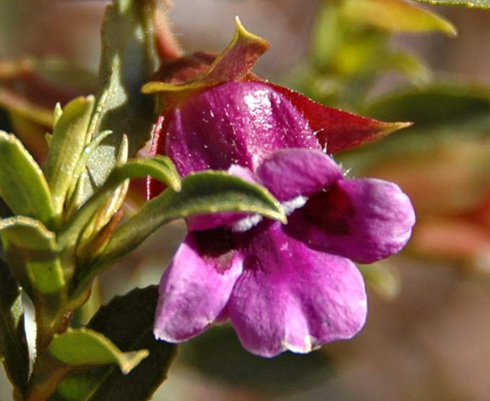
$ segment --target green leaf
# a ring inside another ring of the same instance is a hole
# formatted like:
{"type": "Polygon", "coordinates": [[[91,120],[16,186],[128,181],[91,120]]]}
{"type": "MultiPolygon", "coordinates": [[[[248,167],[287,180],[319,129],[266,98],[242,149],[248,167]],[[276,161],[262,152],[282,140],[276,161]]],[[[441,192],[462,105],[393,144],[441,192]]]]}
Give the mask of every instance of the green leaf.
{"type": "Polygon", "coordinates": [[[147,203],[133,216],[115,232],[104,253],[102,260],[110,255],[110,259],[121,256],[133,249],[163,224],[175,219],[189,217],[197,214],[214,213],[226,211],[236,211],[260,214],[266,217],[284,222],[286,218],[279,202],[264,188],[230,175],[225,172],[207,171],[188,175],[182,182],[182,188],[180,192],[168,190],[147,203]]]}
{"type": "Polygon", "coordinates": [[[1,162],[0,175],[0,195],[14,214],[35,218],[50,226],[54,215],[54,210],[51,198],[51,194],[47,183],[40,168],[19,140],[14,135],[9,135],[0,130],[0,158],[1,162]]]}
{"type": "Polygon", "coordinates": [[[472,8],[477,8],[490,9],[490,0],[414,0],[422,3],[426,3],[436,5],[447,5],[460,6],[464,6],[472,8]]]}
{"type": "Polygon", "coordinates": [[[80,366],[85,365],[117,364],[124,375],[128,373],[144,359],[148,356],[148,350],[140,350],[126,353],[121,351],[107,338],[102,334],[95,331],[84,328],[78,329],[69,329],[65,332],[54,337],[48,348],[51,355],[60,361],[68,365],[80,366]]]}
{"type": "Polygon", "coordinates": [[[164,156],[159,156],[153,159],[139,158],[130,160],[121,166],[116,167],[110,176],[108,181],[121,181],[125,179],[138,178],[149,176],[160,181],[176,191],[179,191],[181,187],[180,177],[175,167],[169,158],[164,156]]]}
{"type": "Polygon", "coordinates": [[[14,275],[29,295],[35,298],[37,291],[43,295],[56,296],[65,289],[65,281],[63,271],[58,256],[57,248],[54,234],[38,221],[25,217],[14,217],[0,220],[0,233],[7,258],[13,270],[14,275]]]}
{"type": "Polygon", "coordinates": [[[4,261],[0,259],[0,359],[3,363],[8,376],[13,384],[16,390],[20,393],[27,382],[29,370],[29,356],[24,325],[24,317],[21,299],[21,293],[19,285],[12,276],[8,266],[4,261]]]}
{"type": "Polygon", "coordinates": [[[104,185],[98,189],[96,193],[81,207],[73,217],[67,229],[59,235],[59,242],[61,249],[70,244],[74,244],[82,231],[89,224],[101,207],[104,207],[119,185],[129,178],[140,178],[150,176],[160,180],[175,190],[180,190],[180,178],[175,168],[169,158],[163,156],[153,159],[145,159],[141,158],[129,160],[124,164],[114,168],[104,185]]]}
{"type": "Polygon", "coordinates": [[[107,7],[102,33],[103,50],[100,73],[101,81],[101,90],[97,96],[98,100],[91,130],[95,132],[109,130],[114,133],[90,156],[88,163],[91,177],[96,185],[100,187],[116,164],[118,148],[124,134],[128,135],[129,142],[129,157],[133,156],[150,138],[152,127],[155,121],[153,97],[143,95],[140,90],[144,83],[149,81],[156,67],[156,62],[153,32],[153,2],[143,2],[124,0],[117,0],[107,7]]]}
{"type": "Polygon", "coordinates": [[[68,192],[75,186],[79,178],[76,172],[78,163],[86,146],[91,139],[88,134],[88,129],[94,105],[94,97],[80,97],[67,104],[57,122],[55,126],[45,167],[45,174],[51,190],[55,210],[58,216],[62,214],[63,209],[68,192]]]}
{"type": "Polygon", "coordinates": [[[452,36],[456,36],[456,29],[451,23],[442,17],[436,14],[404,0],[348,0],[344,2],[342,11],[348,16],[353,19],[360,22],[366,23],[391,32],[417,32],[440,31],[452,36]]]}
{"type": "Polygon", "coordinates": [[[158,294],[157,288],[154,286],[143,289],[136,289],[122,297],[117,297],[99,311],[89,323],[90,328],[103,334],[122,350],[130,351],[143,348],[149,350],[149,356],[145,359],[127,375],[122,374],[118,369],[113,366],[103,367],[67,377],[60,385],[57,392],[49,401],[137,401],[148,400],[159,385],[165,380],[168,369],[175,355],[178,346],[161,341],[156,341],[153,335],[153,323],[158,294]]]}
{"type": "Polygon", "coordinates": [[[230,175],[226,172],[212,171],[205,171],[188,175],[182,182],[182,188],[179,192],[169,189],[147,203],[124,224],[116,230],[100,257],[85,269],[80,269],[73,280],[74,286],[73,290],[75,298],[81,296],[95,276],[115,260],[130,252],[140,244],[151,234],[161,226],[175,219],[189,217],[193,215],[229,211],[237,211],[262,215],[275,220],[285,221],[286,217],[280,204],[265,188],[230,175]]]}

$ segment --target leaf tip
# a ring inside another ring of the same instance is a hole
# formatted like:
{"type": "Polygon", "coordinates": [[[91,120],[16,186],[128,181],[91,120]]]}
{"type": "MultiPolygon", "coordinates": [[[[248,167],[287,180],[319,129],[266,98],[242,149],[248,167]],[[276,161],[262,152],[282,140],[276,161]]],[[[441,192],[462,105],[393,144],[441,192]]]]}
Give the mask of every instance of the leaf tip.
{"type": "Polygon", "coordinates": [[[124,357],[120,359],[119,365],[121,372],[126,375],[126,374],[130,373],[133,369],[139,365],[141,361],[149,356],[149,351],[145,349],[137,351],[124,353],[124,357]]]}

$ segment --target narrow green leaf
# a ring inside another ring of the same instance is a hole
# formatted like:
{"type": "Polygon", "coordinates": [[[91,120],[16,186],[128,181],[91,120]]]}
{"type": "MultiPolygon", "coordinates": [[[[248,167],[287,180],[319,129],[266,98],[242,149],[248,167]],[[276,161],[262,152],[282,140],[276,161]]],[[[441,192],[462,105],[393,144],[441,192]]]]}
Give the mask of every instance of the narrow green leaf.
{"type": "Polygon", "coordinates": [[[124,374],[128,373],[144,359],[148,356],[148,350],[141,350],[124,353],[107,338],[102,334],[95,331],[84,328],[78,329],[69,329],[65,332],[54,337],[48,348],[51,355],[67,365],[74,365],[78,366],[87,365],[116,364],[124,374]]]}
{"type": "Polygon", "coordinates": [[[110,180],[121,181],[125,179],[138,178],[149,176],[160,181],[176,191],[180,191],[181,185],[180,178],[177,171],[169,158],[162,156],[154,159],[140,158],[130,160],[124,164],[115,168],[110,177],[110,180]]]}
{"type": "Polygon", "coordinates": [[[182,182],[182,187],[181,191],[168,190],[144,205],[137,214],[133,216],[115,232],[106,250],[108,255],[121,252],[125,253],[132,249],[162,225],[174,219],[183,218],[198,214],[213,213],[225,211],[237,211],[260,214],[272,219],[285,221],[285,215],[279,202],[264,188],[230,175],[226,172],[212,171],[206,171],[189,175],[182,182]]]}
{"type": "Polygon", "coordinates": [[[456,36],[456,29],[450,22],[435,13],[403,0],[348,0],[344,2],[343,11],[346,15],[358,21],[366,23],[391,32],[417,32],[440,31],[451,36],[456,36]]]}
{"type": "Polygon", "coordinates": [[[68,191],[75,186],[78,179],[76,172],[76,168],[86,146],[90,139],[87,133],[94,105],[94,97],[79,97],[66,105],[61,116],[59,117],[55,126],[45,167],[45,174],[51,190],[54,205],[57,215],[61,215],[68,191]]]}
{"type": "Polygon", "coordinates": [[[1,162],[0,175],[0,195],[15,215],[21,215],[38,219],[49,226],[52,222],[54,215],[54,210],[51,198],[51,194],[47,183],[40,168],[29,153],[15,136],[9,135],[0,130],[0,158],[1,162]]]}
{"type": "Polygon", "coordinates": [[[75,185],[70,186],[66,196],[63,213],[65,220],[68,220],[73,213],[75,211],[86,201],[90,194],[85,189],[90,186],[90,179],[87,173],[87,163],[90,156],[97,148],[111,133],[110,131],[103,131],[91,139],[90,143],[85,147],[72,173],[74,178],[73,183],[75,185]]]}
{"type": "Polygon", "coordinates": [[[95,276],[110,263],[133,250],[151,234],[161,226],[175,219],[188,217],[193,215],[229,211],[237,211],[262,215],[275,220],[285,221],[286,217],[280,203],[263,187],[254,184],[220,171],[205,171],[188,175],[182,182],[182,189],[178,192],[168,189],[152,200],[148,202],[124,224],[115,231],[106,248],[97,260],[85,269],[81,269],[73,279],[74,287],[74,297],[81,296],[95,276]]]}
{"type": "Polygon", "coordinates": [[[143,348],[149,350],[149,356],[145,359],[127,375],[122,374],[119,369],[113,366],[103,367],[67,377],[60,385],[57,392],[49,401],[139,401],[148,400],[156,389],[166,378],[166,374],[176,352],[177,345],[155,340],[153,333],[154,314],[158,296],[158,291],[156,285],[143,289],[136,289],[125,295],[114,299],[97,313],[89,324],[90,328],[103,334],[108,338],[119,348],[126,351],[131,351],[143,348]]]}
{"type": "Polygon", "coordinates": [[[53,295],[61,293],[65,286],[64,274],[58,256],[54,233],[50,232],[41,222],[25,217],[14,217],[0,220],[0,236],[3,242],[4,249],[13,271],[14,275],[31,297],[36,297],[36,291],[46,295],[53,295]]]}
{"type": "Polygon", "coordinates": [[[148,176],[161,180],[175,190],[180,190],[180,179],[175,168],[169,159],[161,157],[155,160],[151,159],[133,159],[120,166],[116,166],[111,173],[104,184],[77,212],[74,216],[70,224],[65,231],[60,234],[59,239],[60,248],[64,248],[69,243],[75,243],[78,236],[96,214],[100,208],[105,205],[119,185],[128,179],[135,178],[142,178],[148,176]]]}
{"type": "Polygon", "coordinates": [[[414,0],[422,3],[426,3],[436,5],[445,5],[464,6],[472,8],[476,8],[489,9],[490,7],[490,0],[414,0]]]}
{"type": "Polygon", "coordinates": [[[24,325],[24,317],[21,299],[21,293],[19,285],[12,276],[8,266],[4,261],[0,259],[0,359],[3,363],[8,376],[13,384],[16,390],[20,393],[27,382],[29,369],[29,356],[24,325]]]}

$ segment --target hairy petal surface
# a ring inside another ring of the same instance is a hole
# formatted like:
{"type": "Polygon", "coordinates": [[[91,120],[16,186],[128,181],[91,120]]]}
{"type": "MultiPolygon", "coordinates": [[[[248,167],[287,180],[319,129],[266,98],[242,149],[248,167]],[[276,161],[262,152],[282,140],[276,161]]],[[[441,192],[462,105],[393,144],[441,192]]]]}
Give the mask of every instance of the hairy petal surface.
{"type": "Polygon", "coordinates": [[[279,201],[286,201],[299,196],[308,196],[320,191],[324,188],[328,187],[343,177],[341,169],[332,158],[322,152],[308,149],[286,149],[279,150],[266,157],[262,163],[257,169],[257,175],[263,183],[279,201]]]}
{"type": "Polygon", "coordinates": [[[301,242],[287,236],[279,223],[273,223],[267,228],[259,227],[244,235],[241,249],[244,259],[244,271],[236,283],[227,308],[228,315],[244,347],[251,352],[261,356],[272,357],[285,350],[305,353],[325,343],[336,340],[350,338],[359,331],[365,322],[367,307],[363,279],[353,263],[346,259],[313,250],[301,242]]]}
{"type": "Polygon", "coordinates": [[[258,82],[227,82],[195,94],[181,102],[168,117],[167,134],[165,140],[165,152],[157,151],[171,157],[181,175],[186,175],[194,171],[209,169],[227,169],[230,165],[235,164],[247,167],[254,171],[266,155],[272,151],[282,148],[298,147],[320,149],[320,146],[308,122],[297,108],[283,95],[277,92],[266,84],[258,82]]]}
{"type": "Polygon", "coordinates": [[[397,253],[408,242],[415,219],[415,214],[408,196],[395,184],[377,179],[352,179],[338,181],[326,191],[311,196],[304,207],[294,212],[288,219],[287,231],[291,235],[304,241],[313,248],[345,257],[361,263],[371,263],[397,253]]]}
{"type": "Polygon", "coordinates": [[[159,300],[156,313],[154,332],[156,338],[171,342],[178,342],[186,340],[198,335],[210,326],[222,312],[229,298],[235,282],[242,271],[242,264],[241,255],[232,249],[231,238],[226,231],[218,229],[193,233],[189,233],[179,248],[172,262],[162,277],[159,292],[159,300]]]}

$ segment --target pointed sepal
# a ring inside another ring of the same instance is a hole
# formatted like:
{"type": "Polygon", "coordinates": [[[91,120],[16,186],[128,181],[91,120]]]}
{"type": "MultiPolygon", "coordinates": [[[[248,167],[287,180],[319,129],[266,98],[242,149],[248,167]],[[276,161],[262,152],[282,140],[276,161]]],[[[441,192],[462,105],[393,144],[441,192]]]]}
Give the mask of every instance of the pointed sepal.
{"type": "Polygon", "coordinates": [[[243,26],[237,16],[235,36],[228,46],[216,58],[211,64],[205,73],[198,78],[192,81],[180,84],[176,84],[156,81],[145,84],[142,89],[144,93],[191,91],[200,89],[230,81],[241,80],[247,76],[261,55],[269,49],[269,43],[264,39],[247,31],[243,26]]]}
{"type": "Polygon", "coordinates": [[[301,113],[305,116],[314,132],[321,145],[325,148],[328,153],[333,154],[363,145],[364,144],[378,140],[396,131],[411,125],[411,123],[403,122],[388,123],[360,116],[347,112],[322,105],[313,101],[301,94],[284,87],[268,83],[271,87],[288,98],[301,113]]]}

